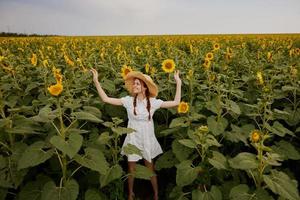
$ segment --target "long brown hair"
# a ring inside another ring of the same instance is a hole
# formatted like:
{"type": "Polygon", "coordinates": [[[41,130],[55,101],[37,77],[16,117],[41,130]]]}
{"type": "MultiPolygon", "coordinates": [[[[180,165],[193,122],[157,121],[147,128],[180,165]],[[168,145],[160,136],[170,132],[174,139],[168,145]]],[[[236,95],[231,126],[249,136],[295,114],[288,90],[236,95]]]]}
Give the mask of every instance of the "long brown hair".
{"type": "MultiPolygon", "coordinates": [[[[147,108],[149,115],[148,114],[148,119],[151,120],[151,116],[150,112],[151,106],[149,97],[150,95],[149,90],[147,86],[142,80],[138,79],[143,85],[146,89],[145,93],[147,101],[147,108]]],[[[134,108],[134,115],[138,115],[136,113],[136,103],[138,94],[136,94],[134,98],[133,104],[134,108]]]]}

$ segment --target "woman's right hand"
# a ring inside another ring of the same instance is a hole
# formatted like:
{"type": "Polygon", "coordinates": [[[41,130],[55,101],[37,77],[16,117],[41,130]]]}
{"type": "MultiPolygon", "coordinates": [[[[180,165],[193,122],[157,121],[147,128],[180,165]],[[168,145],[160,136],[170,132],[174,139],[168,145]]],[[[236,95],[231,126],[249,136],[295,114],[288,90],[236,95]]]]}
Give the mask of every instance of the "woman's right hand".
{"type": "Polygon", "coordinates": [[[91,71],[93,75],[93,81],[96,82],[98,81],[98,73],[96,69],[92,68],[91,68],[90,72],[91,71]]]}

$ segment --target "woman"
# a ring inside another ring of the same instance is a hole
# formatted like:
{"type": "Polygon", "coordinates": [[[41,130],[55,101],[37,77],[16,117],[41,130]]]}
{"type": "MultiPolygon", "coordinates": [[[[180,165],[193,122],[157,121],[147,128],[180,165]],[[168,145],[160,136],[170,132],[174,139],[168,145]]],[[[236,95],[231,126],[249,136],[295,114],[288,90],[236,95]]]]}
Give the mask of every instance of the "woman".
{"type": "MultiPolygon", "coordinates": [[[[177,106],[180,102],[181,98],[181,80],[179,76],[179,71],[175,71],[174,77],[176,84],[176,93],[173,101],[163,101],[156,98],[158,91],[158,89],[156,85],[149,76],[137,71],[132,71],[127,74],[125,78],[125,86],[131,96],[127,96],[122,98],[114,98],[108,97],[102,88],[98,80],[98,73],[95,69],[91,69],[93,76],[93,81],[103,102],[115,105],[122,105],[126,108],[128,116],[128,127],[135,130],[133,133],[127,134],[122,148],[131,143],[141,150],[142,156],[134,154],[128,155],[128,169],[129,173],[133,173],[135,170],[136,162],[143,158],[144,160],[145,166],[154,172],[154,165],[152,161],[153,158],[162,153],[162,149],[157,140],[154,133],[154,126],[152,118],[155,111],[159,108],[168,108],[177,106]]],[[[134,176],[128,176],[128,200],[132,200],[134,196],[133,190],[134,176]]],[[[158,200],[158,190],[157,177],[152,175],[151,182],[154,193],[154,200],[158,200]]],[[[123,149],[121,153],[124,154],[123,149]]]]}

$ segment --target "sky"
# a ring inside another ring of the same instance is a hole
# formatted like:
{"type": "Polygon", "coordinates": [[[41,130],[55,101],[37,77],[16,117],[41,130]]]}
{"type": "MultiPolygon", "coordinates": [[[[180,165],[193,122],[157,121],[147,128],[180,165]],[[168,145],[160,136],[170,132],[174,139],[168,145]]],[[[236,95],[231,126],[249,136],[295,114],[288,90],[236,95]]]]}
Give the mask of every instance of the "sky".
{"type": "Polygon", "coordinates": [[[33,33],[40,34],[71,35],[71,36],[82,35],[151,35],[174,34],[232,34],[255,33],[300,33],[300,0],[0,0],[0,32],[11,32],[31,34],[33,33]]]}

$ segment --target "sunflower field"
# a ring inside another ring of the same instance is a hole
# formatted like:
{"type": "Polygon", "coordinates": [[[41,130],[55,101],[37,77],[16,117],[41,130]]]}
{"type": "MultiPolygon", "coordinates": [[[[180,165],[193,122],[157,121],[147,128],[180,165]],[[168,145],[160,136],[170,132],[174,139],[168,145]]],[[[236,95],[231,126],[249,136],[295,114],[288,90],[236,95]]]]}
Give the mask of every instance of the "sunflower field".
{"type": "MultiPolygon", "coordinates": [[[[127,162],[126,157],[120,156],[121,146],[126,135],[133,131],[127,127],[127,114],[123,107],[104,104],[99,97],[92,80],[91,68],[97,69],[100,83],[108,96],[118,98],[128,95],[122,78],[132,70],[140,71],[151,76],[159,88],[158,98],[165,100],[173,100],[176,86],[173,76],[174,70],[179,70],[182,81],[182,101],[177,108],[157,110],[154,117],[156,135],[164,152],[155,159],[156,172],[158,176],[160,199],[181,200],[228,200],[299,200],[300,156],[300,34],[279,34],[277,35],[214,35],[71,37],[25,37],[21,38],[5,37],[0,39],[0,199],[34,200],[126,200],[127,162]]],[[[136,180],[149,180],[153,174],[141,162],[134,173],[136,180]]],[[[134,145],[126,147],[127,154],[140,153],[134,145]]]]}

